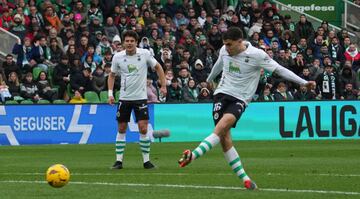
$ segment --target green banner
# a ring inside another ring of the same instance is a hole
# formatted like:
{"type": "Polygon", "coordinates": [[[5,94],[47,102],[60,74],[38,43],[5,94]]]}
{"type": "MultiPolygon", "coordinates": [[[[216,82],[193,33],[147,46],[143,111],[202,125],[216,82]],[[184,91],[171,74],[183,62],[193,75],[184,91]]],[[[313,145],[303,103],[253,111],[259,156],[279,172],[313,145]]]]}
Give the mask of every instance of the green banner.
{"type": "MultiPolygon", "coordinates": [[[[288,140],[307,139],[311,140],[316,139],[360,139],[360,105],[359,101],[315,101],[313,102],[287,102],[265,103],[251,103],[244,113],[234,129],[231,130],[233,139],[236,140],[288,140]]],[[[175,142],[182,141],[200,141],[213,132],[214,125],[212,117],[212,104],[156,104],[154,107],[154,125],[155,129],[169,129],[171,133],[171,137],[163,139],[163,141],[175,142]]]]}
{"type": "MultiPolygon", "coordinates": [[[[289,7],[300,12],[309,14],[313,16],[322,20],[325,20],[332,24],[337,25],[341,25],[341,16],[344,11],[343,10],[343,4],[342,0],[333,0],[329,1],[317,0],[307,1],[309,0],[296,0],[298,1],[290,0],[278,0],[278,1],[283,3],[289,7]]],[[[281,7],[280,12],[280,13],[290,11],[285,8],[286,7],[281,7]]]]}

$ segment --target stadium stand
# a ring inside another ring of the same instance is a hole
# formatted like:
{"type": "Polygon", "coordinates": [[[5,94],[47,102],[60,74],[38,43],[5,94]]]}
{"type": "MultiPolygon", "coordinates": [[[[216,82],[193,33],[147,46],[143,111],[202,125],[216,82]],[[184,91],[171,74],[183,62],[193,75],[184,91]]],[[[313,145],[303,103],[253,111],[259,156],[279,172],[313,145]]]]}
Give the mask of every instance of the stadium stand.
{"type": "MultiPolygon", "coordinates": [[[[0,5],[0,37],[7,41],[0,45],[0,53],[4,58],[8,54],[14,54],[15,65],[4,60],[0,67],[0,73],[6,81],[6,85],[9,84],[7,77],[10,72],[16,72],[19,77],[20,84],[24,85],[25,75],[28,71],[33,73],[33,83],[37,84],[39,74],[43,71],[47,72],[49,84],[59,95],[53,102],[68,102],[77,89],[89,103],[107,103],[107,77],[110,72],[112,55],[123,50],[121,34],[126,30],[134,30],[140,35],[139,48],[148,49],[162,66],[166,74],[168,90],[171,90],[171,82],[175,80],[179,81],[179,94],[198,93],[193,102],[209,102],[215,89],[205,81],[217,59],[219,50],[222,45],[221,33],[231,26],[238,26],[244,31],[248,41],[253,45],[266,51],[270,57],[307,80],[315,80],[318,86],[309,90],[294,85],[267,71],[263,72],[253,101],[264,101],[281,99],[292,100],[333,100],[360,99],[360,55],[356,42],[346,29],[336,30],[327,21],[317,24],[308,19],[308,15],[289,15],[289,10],[283,13],[270,0],[209,1],[157,1],[147,0],[134,2],[109,0],[105,1],[91,0],[49,1],[27,1],[16,4],[10,1],[0,5]],[[70,86],[72,76],[78,78],[77,84],[82,81],[82,70],[89,67],[90,75],[84,78],[91,82],[83,91],[81,86],[75,87],[70,86]],[[196,85],[188,89],[187,83],[191,77],[196,85]],[[279,90],[278,84],[285,84],[285,89],[279,90]],[[204,91],[208,96],[204,101],[204,91]]],[[[158,99],[153,102],[167,102],[173,99],[168,96],[159,96],[158,77],[154,71],[149,70],[149,77],[153,84],[147,88],[152,90],[151,95],[158,99]]],[[[5,103],[30,103],[17,98],[21,90],[11,89],[11,97],[5,99],[5,103]]],[[[359,1],[355,0],[352,12],[358,8],[359,1]]],[[[187,97],[179,96],[180,102],[185,104],[187,97]]],[[[114,90],[120,90],[118,79],[114,90]]],[[[42,99],[41,97],[30,102],[35,102],[42,99]]],[[[118,91],[114,96],[118,100],[118,91]]]]}

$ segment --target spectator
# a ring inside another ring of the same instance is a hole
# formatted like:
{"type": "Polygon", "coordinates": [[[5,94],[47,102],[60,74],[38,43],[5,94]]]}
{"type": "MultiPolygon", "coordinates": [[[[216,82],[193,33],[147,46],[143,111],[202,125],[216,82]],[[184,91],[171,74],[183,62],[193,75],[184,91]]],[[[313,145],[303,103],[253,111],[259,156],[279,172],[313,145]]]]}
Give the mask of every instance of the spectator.
{"type": "Polygon", "coordinates": [[[230,6],[227,7],[226,12],[221,18],[225,19],[226,24],[227,23],[230,22],[235,14],[235,9],[234,7],[230,5],[230,6]]]}
{"type": "Polygon", "coordinates": [[[350,100],[356,100],[358,99],[358,95],[357,91],[353,89],[353,84],[349,83],[345,85],[345,90],[344,88],[343,94],[341,98],[341,99],[350,100]]]}
{"type": "MultiPolygon", "coordinates": [[[[104,75],[106,79],[105,81],[106,87],[105,85],[105,90],[106,90],[109,88],[107,87],[108,77],[111,72],[111,64],[105,64],[104,69],[104,75]]],[[[114,89],[115,90],[120,90],[120,76],[115,76],[114,89]]]]}
{"type": "Polygon", "coordinates": [[[309,70],[309,71],[311,75],[311,77],[309,78],[316,80],[318,76],[324,72],[324,70],[321,66],[320,68],[320,60],[318,59],[314,59],[312,63],[312,65],[310,65],[309,70]]]}
{"type": "Polygon", "coordinates": [[[36,102],[36,101],[40,100],[40,98],[38,94],[38,88],[36,84],[35,84],[33,80],[33,76],[31,72],[27,72],[29,73],[26,73],[25,78],[23,82],[20,86],[20,92],[22,97],[26,100],[31,100],[36,102]]]}
{"type": "Polygon", "coordinates": [[[313,38],[314,33],[314,29],[312,23],[306,20],[308,19],[306,17],[303,13],[300,17],[300,21],[296,24],[295,31],[295,35],[297,40],[300,40],[300,38],[313,38]]]}
{"type": "Polygon", "coordinates": [[[59,64],[56,65],[53,72],[53,78],[54,84],[58,86],[59,88],[58,92],[58,96],[61,100],[62,99],[68,100],[69,98],[65,92],[70,81],[70,75],[69,60],[67,55],[63,55],[59,64]]]}
{"type": "Polygon", "coordinates": [[[284,20],[283,25],[284,30],[290,30],[291,32],[295,32],[295,28],[296,26],[294,22],[292,22],[291,15],[288,15],[288,14],[284,16],[284,20]]]}
{"type": "Polygon", "coordinates": [[[81,1],[76,1],[76,3],[74,7],[73,8],[73,12],[77,14],[80,14],[82,16],[82,20],[84,21],[88,21],[87,9],[86,8],[84,5],[85,4],[81,1]]]}
{"type": "Polygon", "coordinates": [[[293,60],[294,65],[291,68],[291,72],[292,70],[295,74],[300,75],[303,70],[304,66],[305,68],[306,63],[304,59],[303,54],[299,53],[295,56],[297,57],[293,60]]]}
{"type": "Polygon", "coordinates": [[[86,60],[88,56],[92,57],[92,61],[94,61],[97,65],[101,65],[102,61],[102,58],[95,52],[95,48],[91,43],[89,46],[88,44],[87,50],[83,55],[81,58],[81,62],[84,63],[86,60]]]}
{"type": "Polygon", "coordinates": [[[13,21],[8,8],[4,8],[6,9],[3,9],[3,13],[0,20],[1,20],[1,27],[6,30],[8,31],[11,30],[13,23],[12,25],[12,21],[13,21]]]}
{"type": "Polygon", "coordinates": [[[330,45],[329,43],[328,51],[331,58],[333,62],[340,61],[341,61],[342,57],[344,53],[344,50],[342,46],[341,46],[337,37],[333,37],[335,38],[332,38],[330,45]]]}
{"type": "Polygon", "coordinates": [[[360,67],[360,53],[359,53],[357,48],[355,44],[350,44],[348,48],[346,50],[344,54],[345,58],[345,60],[351,61],[352,65],[352,69],[355,71],[357,71],[360,67]]]}
{"type": "Polygon", "coordinates": [[[54,28],[58,31],[60,31],[62,27],[62,24],[60,20],[54,11],[54,7],[51,5],[47,7],[46,6],[45,15],[44,13],[44,18],[47,22],[51,24],[53,28],[54,28]]]}
{"type": "Polygon", "coordinates": [[[202,87],[198,96],[198,102],[207,103],[212,102],[212,96],[209,90],[209,89],[204,87],[203,89],[202,87]]]}
{"type": "Polygon", "coordinates": [[[87,103],[86,99],[83,98],[81,93],[77,90],[74,92],[74,95],[69,102],[71,104],[80,104],[87,103]]]}
{"type": "Polygon", "coordinates": [[[311,79],[311,76],[310,71],[308,67],[304,67],[301,74],[298,76],[308,81],[313,81],[313,79],[311,79]]]}
{"type": "Polygon", "coordinates": [[[9,93],[9,88],[7,84],[6,86],[5,78],[4,80],[2,75],[0,75],[0,102],[4,102],[12,97],[10,91],[9,93]]]}
{"type": "Polygon", "coordinates": [[[70,77],[70,82],[71,88],[75,93],[75,91],[79,91],[82,94],[86,92],[87,91],[91,91],[92,89],[91,79],[92,79],[91,73],[91,69],[89,68],[84,68],[81,70],[77,70],[72,73],[70,77]]]}
{"type": "Polygon", "coordinates": [[[167,93],[166,102],[181,102],[182,98],[182,91],[178,81],[177,78],[173,78],[171,81],[171,85],[167,87],[168,92],[167,93]]]}
{"type": "Polygon", "coordinates": [[[315,93],[310,90],[308,90],[308,88],[304,85],[300,85],[300,89],[296,92],[295,92],[294,96],[294,100],[303,101],[315,100],[316,98],[316,93],[315,93]]]}
{"type": "Polygon", "coordinates": [[[172,69],[167,69],[166,71],[165,69],[165,74],[166,82],[167,86],[170,86],[172,82],[172,79],[174,79],[174,75],[172,69]]]}
{"type": "MultiPolygon", "coordinates": [[[[49,45],[48,46],[46,38],[45,36],[41,36],[39,39],[39,45],[40,59],[36,61],[39,63],[42,63],[48,65],[50,65],[51,55],[51,51],[49,45]]],[[[47,67],[43,69],[46,70],[47,70],[47,67]]]]}
{"type": "Polygon", "coordinates": [[[13,23],[10,29],[10,32],[14,34],[20,38],[21,38],[21,39],[25,37],[26,32],[26,28],[24,24],[24,18],[19,14],[15,14],[14,18],[13,19],[13,23]]]}
{"type": "Polygon", "coordinates": [[[269,86],[265,86],[263,90],[258,99],[258,101],[263,101],[261,102],[268,101],[274,101],[274,98],[271,92],[271,87],[269,86]]]}
{"type": "Polygon", "coordinates": [[[31,42],[30,38],[24,38],[24,44],[21,44],[21,40],[17,40],[19,41],[14,45],[12,52],[13,54],[17,55],[17,61],[16,63],[20,69],[24,72],[31,72],[33,68],[34,67],[35,67],[37,63],[38,62],[34,61],[40,57],[39,44],[37,40],[34,45],[34,47],[31,43],[31,42]]]}
{"type": "Polygon", "coordinates": [[[48,79],[46,72],[43,71],[39,73],[39,78],[37,83],[38,91],[40,98],[48,100],[52,102],[53,101],[57,99],[58,99],[58,94],[56,90],[52,88],[48,79]]]}
{"type": "Polygon", "coordinates": [[[179,71],[179,76],[178,78],[179,86],[183,88],[184,87],[188,84],[189,78],[190,80],[191,75],[189,71],[188,67],[181,67],[179,71]]]}
{"type": "Polygon", "coordinates": [[[51,28],[49,31],[49,36],[47,38],[48,45],[50,45],[51,39],[55,39],[57,40],[57,44],[63,52],[64,46],[62,40],[59,36],[58,38],[58,34],[59,30],[58,32],[55,28],[51,28]]]}
{"type": "Polygon", "coordinates": [[[117,35],[115,35],[112,42],[112,46],[111,44],[113,54],[117,53],[115,52],[121,52],[119,51],[123,50],[120,37],[117,35]]]}
{"type": "Polygon", "coordinates": [[[166,2],[163,8],[163,12],[167,14],[166,15],[170,17],[170,18],[174,18],[175,13],[178,11],[178,6],[175,2],[174,0],[167,0],[167,4],[166,2]]]}
{"type": "Polygon", "coordinates": [[[348,61],[346,61],[344,65],[342,70],[341,70],[339,78],[340,84],[340,86],[343,90],[345,87],[345,85],[350,84],[352,84],[354,89],[356,90],[358,89],[356,79],[356,73],[352,70],[351,65],[352,64],[348,61]]]}
{"type": "Polygon", "coordinates": [[[221,48],[222,44],[221,32],[220,34],[219,29],[217,25],[213,25],[210,30],[207,36],[208,36],[209,44],[211,44],[214,48],[216,51],[221,48]]]}
{"type": "Polygon", "coordinates": [[[198,59],[195,61],[195,65],[194,68],[191,73],[193,75],[191,75],[196,83],[201,82],[202,82],[206,81],[207,75],[208,77],[207,71],[206,71],[202,62],[200,59],[198,59]]]}
{"type": "Polygon", "coordinates": [[[293,95],[287,90],[287,87],[285,83],[284,82],[280,82],[277,86],[277,88],[275,92],[274,93],[274,100],[277,101],[290,101],[294,99],[293,95]]]}
{"type": "Polygon", "coordinates": [[[64,54],[63,50],[62,50],[58,44],[58,40],[55,38],[51,38],[50,41],[50,58],[51,56],[50,60],[52,67],[57,63],[59,63],[61,59],[61,58],[64,54]]]}
{"type": "MultiPolygon", "coordinates": [[[[155,56],[154,50],[152,49],[150,45],[149,40],[147,37],[143,37],[140,42],[139,44],[139,48],[148,49],[151,55],[154,56],[155,56]]],[[[164,53],[161,57],[161,60],[159,60],[159,63],[164,63],[165,60],[167,59],[171,59],[171,52],[169,49],[165,55],[164,53]]],[[[162,65],[164,64],[160,64],[162,65]]]]}
{"type": "Polygon", "coordinates": [[[246,34],[249,30],[251,26],[251,17],[249,13],[249,11],[247,7],[243,7],[240,9],[240,13],[239,17],[241,25],[244,27],[245,31],[246,34]]]}
{"type": "Polygon", "coordinates": [[[44,27],[44,25],[45,25],[43,16],[38,11],[36,6],[31,6],[29,7],[30,11],[29,17],[32,23],[34,23],[34,22],[40,27],[44,27]]]}
{"type": "Polygon", "coordinates": [[[267,86],[271,88],[272,87],[270,73],[264,70],[265,69],[260,69],[260,77],[258,85],[256,92],[257,95],[261,94],[263,91],[263,89],[267,86]]]}
{"type": "Polygon", "coordinates": [[[104,31],[106,36],[108,40],[112,41],[115,36],[116,35],[120,35],[118,28],[114,25],[114,22],[112,17],[108,17],[106,20],[106,25],[104,27],[104,31]]]}
{"type": "MultiPolygon", "coordinates": [[[[77,51],[76,49],[78,56],[79,54],[81,58],[86,52],[89,46],[89,39],[85,36],[81,36],[80,43],[78,46],[77,51]]],[[[69,58],[71,59],[70,56],[69,58]]]]}
{"type": "Polygon", "coordinates": [[[276,61],[281,65],[288,69],[292,69],[290,68],[295,64],[293,60],[291,59],[289,58],[291,57],[286,56],[285,50],[281,49],[280,51],[279,49],[279,53],[278,56],[275,57],[275,61],[276,61]]]}
{"type": "Polygon", "coordinates": [[[338,99],[340,98],[341,92],[340,86],[339,79],[336,73],[333,72],[333,66],[331,65],[325,65],[325,69],[324,73],[319,75],[316,80],[316,84],[318,85],[318,88],[321,99],[329,100],[338,99]]]}
{"type": "Polygon", "coordinates": [[[198,98],[199,92],[198,88],[194,79],[189,79],[189,80],[186,86],[182,88],[182,98],[183,102],[191,102],[193,103],[198,101],[198,98]]]}
{"type": "Polygon", "coordinates": [[[150,103],[158,103],[159,101],[158,96],[158,92],[153,83],[153,81],[148,75],[147,82],[147,99],[148,97],[147,102],[150,103]]]}
{"type": "Polygon", "coordinates": [[[200,60],[204,60],[204,68],[207,74],[209,74],[211,70],[213,67],[213,66],[218,58],[215,51],[211,45],[208,45],[206,50],[206,54],[201,56],[200,59],[200,60]]]}
{"type": "Polygon", "coordinates": [[[8,88],[11,95],[13,99],[13,100],[20,101],[24,99],[24,98],[21,97],[20,92],[20,82],[18,76],[19,75],[15,72],[11,72],[8,77],[8,84],[7,84],[9,88],[8,88]]]}
{"type": "Polygon", "coordinates": [[[111,66],[112,62],[112,58],[113,56],[111,51],[106,51],[102,61],[101,67],[102,67],[103,69],[106,64],[110,64],[111,66]]]}
{"type": "Polygon", "coordinates": [[[100,10],[98,6],[100,6],[93,3],[90,3],[90,7],[87,14],[89,19],[91,20],[95,17],[98,17],[101,23],[103,22],[103,15],[101,9],[100,10]]]}
{"type": "Polygon", "coordinates": [[[9,54],[7,56],[6,54],[5,60],[2,64],[2,69],[3,67],[5,77],[9,77],[10,73],[15,72],[16,72],[19,77],[21,75],[21,71],[19,67],[14,61],[13,59],[14,59],[13,55],[9,54]]]}
{"type": "Polygon", "coordinates": [[[106,84],[106,79],[104,71],[102,67],[101,66],[97,66],[95,70],[92,74],[92,81],[91,79],[92,86],[92,90],[98,93],[99,94],[100,92],[105,90],[106,84]]]}
{"type": "MultiPolygon", "coordinates": [[[[93,61],[93,57],[89,55],[85,58],[85,62],[83,63],[83,67],[85,68],[89,68],[91,69],[91,73],[93,73],[97,67],[97,64],[93,61]]],[[[100,64],[99,66],[101,66],[100,64]]]]}

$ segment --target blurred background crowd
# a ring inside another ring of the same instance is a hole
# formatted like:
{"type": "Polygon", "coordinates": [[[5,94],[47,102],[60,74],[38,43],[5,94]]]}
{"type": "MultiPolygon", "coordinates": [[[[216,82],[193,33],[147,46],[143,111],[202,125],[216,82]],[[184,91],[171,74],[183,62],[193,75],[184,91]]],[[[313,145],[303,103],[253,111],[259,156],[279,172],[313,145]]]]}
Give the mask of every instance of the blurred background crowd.
{"type": "MultiPolygon", "coordinates": [[[[314,27],[304,14],[295,19],[290,15],[284,15],[268,0],[262,2],[247,0],[194,0],[184,0],[180,3],[169,0],[162,3],[158,0],[145,0],[141,3],[125,0],[45,0],[41,1],[29,0],[17,0],[12,3],[5,0],[0,0],[0,27],[19,37],[12,50],[5,58],[0,66],[0,101],[4,103],[62,103],[107,102],[107,77],[110,72],[112,55],[123,50],[121,34],[126,30],[135,30],[140,37],[138,48],[148,49],[162,66],[165,72],[168,89],[167,97],[159,95],[158,78],[155,71],[149,69],[147,87],[149,103],[166,102],[182,103],[191,102],[211,102],[215,86],[205,81],[217,59],[219,50],[222,46],[222,33],[232,26],[240,27],[251,44],[262,49],[272,58],[304,79],[316,81],[317,87],[309,88],[296,85],[266,71],[262,71],[259,85],[253,100],[258,101],[309,100],[352,100],[359,99],[360,73],[360,54],[357,46],[351,39],[347,30],[336,31],[331,29],[327,21],[323,21],[320,26],[314,27]]],[[[118,94],[120,81],[116,81],[114,93],[118,94]]],[[[360,6],[360,0],[353,1],[360,6]]]]}

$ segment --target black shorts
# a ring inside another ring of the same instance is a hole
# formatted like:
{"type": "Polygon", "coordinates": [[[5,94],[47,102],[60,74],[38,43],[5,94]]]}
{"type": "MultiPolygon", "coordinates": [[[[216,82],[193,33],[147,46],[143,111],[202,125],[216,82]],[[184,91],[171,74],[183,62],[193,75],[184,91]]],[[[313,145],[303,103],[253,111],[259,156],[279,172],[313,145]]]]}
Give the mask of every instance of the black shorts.
{"type": "Polygon", "coordinates": [[[236,120],[232,127],[235,128],[237,122],[240,118],[242,114],[245,110],[246,106],[245,102],[229,95],[220,93],[214,96],[213,111],[213,118],[215,125],[218,123],[225,113],[229,113],[235,116],[236,120]]]}
{"type": "Polygon", "coordinates": [[[137,122],[140,120],[149,120],[147,101],[148,100],[144,100],[126,101],[120,100],[119,103],[116,115],[116,120],[117,118],[118,122],[129,122],[130,120],[132,110],[134,110],[136,121],[137,122]]]}

